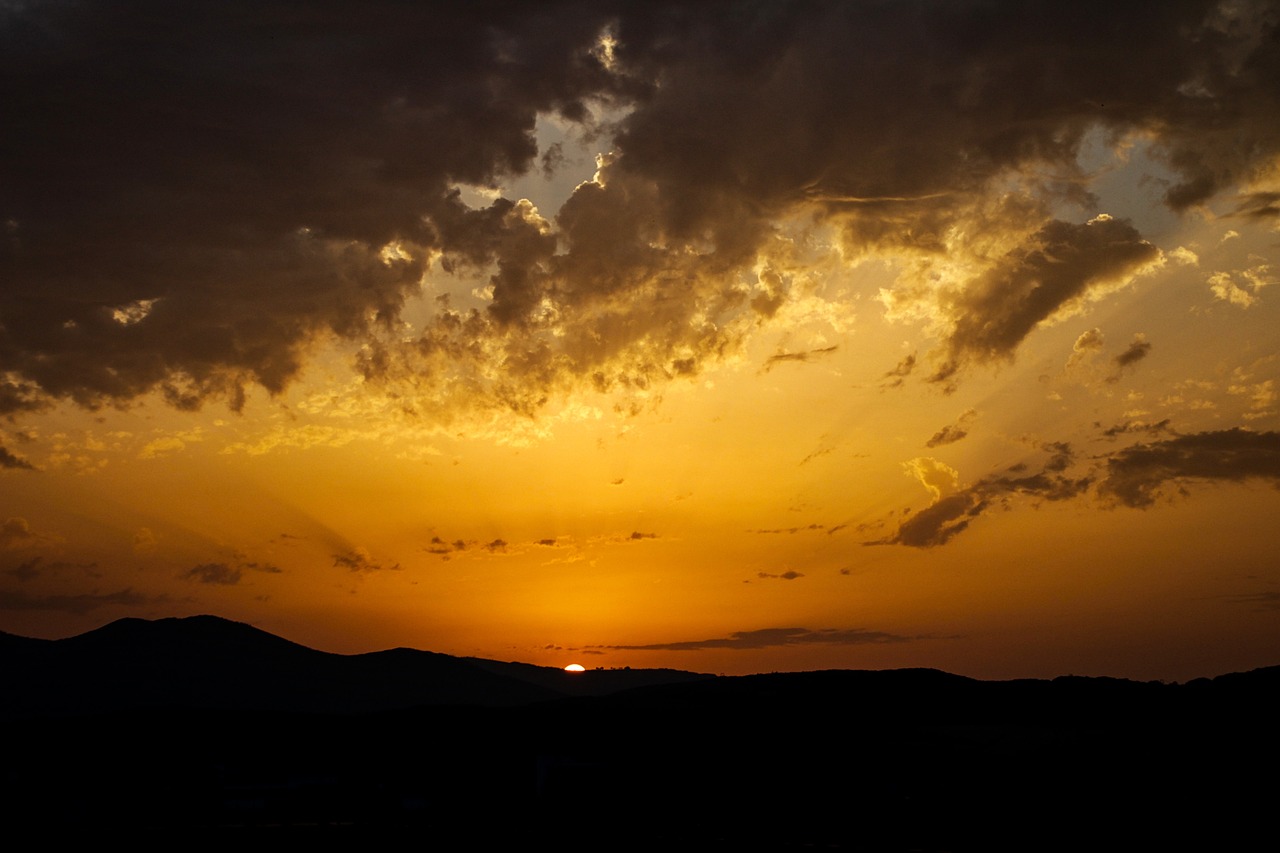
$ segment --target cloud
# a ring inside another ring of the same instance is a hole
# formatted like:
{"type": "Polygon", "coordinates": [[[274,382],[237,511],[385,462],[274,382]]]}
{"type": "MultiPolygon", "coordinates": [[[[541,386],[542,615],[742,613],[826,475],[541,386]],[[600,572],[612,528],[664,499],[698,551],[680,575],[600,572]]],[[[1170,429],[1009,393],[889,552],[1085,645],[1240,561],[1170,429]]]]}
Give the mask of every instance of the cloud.
{"type": "Polygon", "coordinates": [[[1125,370],[1137,364],[1148,356],[1152,348],[1151,343],[1147,341],[1144,335],[1137,334],[1127,348],[1111,359],[1113,370],[1105,380],[1110,383],[1118,382],[1125,370]]]}
{"type": "Polygon", "coordinates": [[[959,474],[955,469],[931,457],[918,457],[903,463],[904,471],[917,479],[936,500],[940,498],[944,492],[948,492],[955,488],[959,481],[959,474]]]}
{"type": "MultiPolygon", "coordinates": [[[[1151,424],[1140,420],[1125,421],[1102,430],[1101,435],[1108,438],[1114,438],[1120,435],[1134,433],[1141,433],[1155,435],[1164,432],[1172,431],[1170,419],[1165,419],[1151,424]]],[[[1101,426],[1095,423],[1096,428],[1101,426]]]]}
{"type": "Polygon", "coordinates": [[[373,559],[370,553],[364,547],[357,547],[351,550],[333,555],[334,567],[345,568],[353,572],[370,573],[385,570],[400,570],[400,564],[396,563],[389,566],[373,559]]]}
{"type": "Polygon", "coordinates": [[[981,274],[952,291],[941,294],[941,309],[950,326],[946,344],[946,360],[933,377],[934,381],[948,380],[969,361],[984,362],[1011,358],[1018,345],[1038,325],[1136,276],[1160,259],[1159,249],[1143,239],[1129,223],[1103,214],[1079,226],[1057,220],[1048,223],[1018,247],[1014,248],[981,274]]]}
{"type": "Polygon", "coordinates": [[[12,575],[20,581],[25,583],[41,575],[41,570],[38,566],[43,558],[37,556],[19,564],[12,568],[5,570],[7,574],[12,575]]]}
{"type": "Polygon", "coordinates": [[[1152,506],[1168,485],[1179,485],[1192,481],[1208,481],[1243,482],[1249,480],[1264,480],[1280,486],[1280,432],[1252,432],[1234,427],[1228,430],[1194,433],[1148,444],[1139,444],[1118,451],[1107,460],[1104,477],[1098,486],[1101,494],[1129,507],[1144,508],[1152,506]]]}
{"type": "Polygon", "coordinates": [[[28,521],[21,517],[8,517],[0,527],[0,548],[7,549],[18,549],[32,546],[46,539],[32,530],[28,521]]]}
{"type": "Polygon", "coordinates": [[[789,570],[785,572],[777,574],[762,572],[757,572],[757,577],[761,579],[772,579],[793,580],[805,577],[804,574],[793,570],[789,570]]]}
{"type": "MultiPolygon", "coordinates": [[[[1061,442],[1045,443],[1041,449],[1051,454],[1038,473],[1024,476],[990,476],[944,497],[942,486],[930,487],[918,471],[908,466],[908,472],[920,479],[934,496],[934,503],[903,520],[894,535],[864,543],[868,545],[897,544],[920,548],[935,547],[946,543],[969,527],[973,521],[994,506],[1004,506],[1009,496],[1020,495],[1043,500],[1058,501],[1072,498],[1086,491],[1093,481],[1089,476],[1074,479],[1064,474],[1074,461],[1074,454],[1069,444],[1061,442]]],[[[935,460],[911,460],[915,462],[935,462],[935,460]]],[[[1015,466],[1019,474],[1025,466],[1015,466]]],[[[954,471],[948,468],[948,479],[954,471]]]]}
{"type": "Polygon", "coordinates": [[[134,552],[138,554],[146,554],[153,553],[157,550],[159,540],[156,534],[148,527],[141,527],[134,534],[132,546],[134,552]]]}
{"type": "Polygon", "coordinates": [[[793,362],[806,363],[816,358],[834,353],[838,348],[838,344],[827,347],[797,352],[779,352],[769,357],[765,363],[764,372],[768,372],[780,363],[793,362]]]}
{"type": "Polygon", "coordinates": [[[0,446],[0,468],[35,470],[34,466],[22,458],[15,455],[3,446],[0,446]]]}
{"type": "Polygon", "coordinates": [[[239,583],[242,577],[241,570],[226,563],[209,563],[195,566],[183,574],[183,578],[200,582],[204,584],[219,585],[234,585],[239,583]]]}
{"type": "MultiPolygon", "coordinates": [[[[949,381],[968,365],[1009,359],[1029,333],[1138,274],[1160,256],[1128,223],[1100,217],[1080,225],[1049,218],[1057,202],[1090,202],[1079,152],[1090,134],[1115,147],[1138,138],[1172,173],[1164,202],[1182,212],[1252,179],[1280,155],[1275,6],[1202,0],[1129,7],[1050,4],[1005,9],[994,19],[987,3],[621,4],[611,2],[432,6],[388,2],[284,9],[234,0],[199,7],[126,0],[109,5],[28,3],[10,8],[0,38],[7,123],[16,128],[0,161],[0,278],[0,412],[33,411],[61,399],[92,408],[155,393],[184,410],[218,396],[239,408],[249,385],[280,393],[330,339],[360,344],[363,378],[392,386],[413,409],[444,416],[461,404],[535,413],[559,392],[583,385],[625,396],[698,371],[735,351],[790,298],[799,233],[814,226],[834,232],[842,259],[895,252],[911,267],[890,295],[898,310],[931,313],[943,340],[935,380],[949,381]],[[454,186],[486,186],[558,162],[556,150],[537,151],[537,116],[556,115],[594,133],[592,104],[608,111],[616,133],[592,180],[582,182],[558,212],[499,197],[486,207],[468,207],[454,186]],[[402,324],[406,307],[441,269],[488,279],[481,303],[442,303],[410,334],[402,324]],[[927,284],[951,262],[961,271],[927,284]]],[[[1272,217],[1273,201],[1259,192],[1241,201],[1251,215],[1272,217]]]]}
{"type": "Polygon", "coordinates": [[[934,434],[926,443],[926,447],[932,448],[957,442],[965,438],[968,434],[967,426],[977,415],[976,410],[970,409],[962,414],[955,423],[946,426],[934,434]]]}
{"type": "Polygon", "coordinates": [[[162,603],[168,600],[166,596],[148,596],[128,588],[110,593],[86,593],[71,595],[56,594],[52,595],[34,596],[19,592],[0,589],[0,610],[19,611],[44,610],[57,611],[81,615],[106,606],[135,606],[162,603]]]}
{"type": "Polygon", "coordinates": [[[1250,606],[1255,610],[1264,611],[1271,611],[1280,610],[1280,591],[1265,591],[1256,593],[1245,593],[1227,596],[1224,598],[1233,603],[1250,606]]]}
{"type": "Polygon", "coordinates": [[[1071,369],[1087,359],[1102,348],[1104,343],[1104,337],[1100,329],[1094,328],[1079,335],[1073,345],[1072,353],[1067,362],[1067,368],[1071,369]]]}
{"type": "Polygon", "coordinates": [[[916,355],[913,353],[906,356],[891,370],[884,374],[881,387],[885,389],[899,387],[903,385],[906,379],[913,371],[916,365],[916,355]]]}
{"type": "Polygon", "coordinates": [[[1217,272],[1209,277],[1208,283],[1215,298],[1246,309],[1258,304],[1260,291],[1277,280],[1269,265],[1261,264],[1248,269],[1231,272],[1217,272]],[[1237,284],[1237,277],[1241,283],[1237,284]]]}
{"type": "Polygon", "coordinates": [[[733,632],[728,637],[642,645],[611,645],[594,647],[599,649],[645,651],[652,650],[675,651],[696,651],[714,649],[754,650],[773,647],[803,645],[858,645],[906,642],[916,638],[863,629],[828,629],[814,630],[803,628],[770,628],[749,631],[733,632]]]}
{"type": "Polygon", "coordinates": [[[1139,333],[1123,352],[1114,357],[1113,362],[1119,369],[1130,366],[1145,358],[1151,350],[1151,344],[1145,340],[1144,336],[1139,333]]]}

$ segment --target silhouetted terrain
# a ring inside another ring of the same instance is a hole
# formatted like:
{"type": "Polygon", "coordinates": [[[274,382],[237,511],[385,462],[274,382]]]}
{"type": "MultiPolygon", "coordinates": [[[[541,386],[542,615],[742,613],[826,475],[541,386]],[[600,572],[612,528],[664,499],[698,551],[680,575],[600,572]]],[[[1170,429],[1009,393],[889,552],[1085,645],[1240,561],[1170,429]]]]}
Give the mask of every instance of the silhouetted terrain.
{"type": "Polygon", "coordinates": [[[448,849],[545,844],[554,849],[795,849],[812,846],[852,850],[1076,850],[1239,847],[1272,828],[1277,793],[1276,697],[1280,695],[1280,666],[1175,685],[1097,678],[984,682],[932,670],[844,671],[715,677],[673,671],[613,670],[570,675],[558,670],[404,650],[343,657],[314,651],[244,625],[210,617],[121,621],[73,639],[44,641],[0,635],[0,662],[6,730],[0,810],[7,829],[143,838],[330,837],[407,839],[448,849]]]}

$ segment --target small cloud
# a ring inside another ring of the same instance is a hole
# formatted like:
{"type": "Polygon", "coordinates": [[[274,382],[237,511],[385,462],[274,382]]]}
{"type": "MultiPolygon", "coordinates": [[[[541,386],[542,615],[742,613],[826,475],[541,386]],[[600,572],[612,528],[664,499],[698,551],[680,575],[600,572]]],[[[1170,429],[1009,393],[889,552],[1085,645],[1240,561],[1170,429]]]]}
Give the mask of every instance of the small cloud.
{"type": "Polygon", "coordinates": [[[242,575],[240,569],[224,563],[208,563],[195,566],[181,576],[186,579],[197,581],[204,584],[219,585],[236,585],[241,579],[242,575]]]}
{"type": "Polygon", "coordinates": [[[1073,345],[1072,352],[1065,366],[1069,369],[1075,367],[1101,349],[1104,343],[1104,337],[1099,328],[1093,328],[1079,335],[1073,345]]]}
{"type": "Polygon", "coordinates": [[[17,469],[36,470],[35,467],[24,459],[15,455],[4,447],[0,445],[0,468],[17,469]]]}
{"type": "Polygon", "coordinates": [[[761,579],[772,579],[793,580],[805,577],[804,573],[800,573],[793,570],[789,570],[779,574],[774,574],[763,572],[758,572],[757,577],[761,579]]]}
{"type": "Polygon", "coordinates": [[[148,604],[162,603],[168,600],[166,596],[150,597],[134,591],[131,587],[111,593],[87,593],[72,595],[29,596],[20,592],[0,590],[0,610],[20,611],[41,610],[56,611],[82,615],[105,606],[136,606],[148,604]]]}
{"type": "Polygon", "coordinates": [[[610,645],[593,647],[603,649],[641,651],[655,650],[670,651],[696,651],[708,649],[722,649],[755,650],[774,647],[804,645],[861,645],[905,642],[922,637],[911,637],[863,629],[829,629],[813,630],[805,628],[769,628],[749,631],[733,632],[726,637],[692,641],[682,641],[641,645],[610,645]]]}
{"type": "Polygon", "coordinates": [[[657,539],[657,533],[645,533],[637,531],[633,531],[628,538],[633,541],[649,539],[657,539]]]}
{"type": "Polygon", "coordinates": [[[20,581],[25,583],[36,578],[41,574],[41,570],[37,568],[42,558],[38,556],[19,564],[19,565],[13,568],[5,570],[7,574],[12,575],[20,581]]]}
{"type": "Polygon", "coordinates": [[[34,532],[25,518],[19,517],[9,517],[0,527],[0,548],[13,550],[25,548],[39,543],[45,538],[34,532]]]}
{"type": "Polygon", "coordinates": [[[881,389],[896,388],[902,386],[905,380],[915,368],[917,359],[916,354],[912,353],[903,358],[894,368],[883,375],[881,389]]]}
{"type": "Polygon", "coordinates": [[[1224,597],[1228,602],[1249,606],[1256,610],[1263,611],[1275,611],[1280,610],[1280,591],[1267,591],[1263,592],[1231,595],[1224,597]]]}
{"type": "Polygon", "coordinates": [[[370,573],[385,570],[395,571],[401,569],[398,563],[388,566],[373,560],[368,551],[361,546],[349,551],[334,555],[334,566],[344,568],[354,572],[370,573]]]}
{"type": "Polygon", "coordinates": [[[764,372],[769,372],[775,366],[782,363],[793,362],[806,363],[818,357],[834,353],[838,348],[838,344],[827,347],[798,352],[780,352],[768,358],[765,363],[764,372]]]}
{"type": "Polygon", "coordinates": [[[1183,246],[1180,246],[1168,253],[1168,257],[1175,263],[1181,266],[1197,266],[1199,263],[1199,257],[1195,252],[1183,246]]]}
{"type": "Polygon", "coordinates": [[[1124,370],[1136,364],[1146,358],[1151,350],[1152,346],[1142,334],[1137,334],[1134,339],[1125,350],[1113,358],[1114,371],[1106,380],[1113,383],[1119,380],[1124,370]]]}
{"type": "Polygon", "coordinates": [[[133,551],[138,554],[145,554],[154,553],[158,546],[158,537],[150,528],[142,527],[134,534],[133,541],[133,551]]]}
{"type": "Polygon", "coordinates": [[[935,501],[941,498],[944,492],[949,492],[957,487],[959,480],[959,474],[955,469],[931,457],[918,457],[903,463],[903,468],[906,473],[916,478],[932,496],[935,501]]]}
{"type": "Polygon", "coordinates": [[[926,447],[932,448],[957,442],[965,438],[968,434],[968,425],[977,415],[976,410],[970,409],[961,415],[955,423],[944,427],[932,436],[926,443],[926,447]]]}

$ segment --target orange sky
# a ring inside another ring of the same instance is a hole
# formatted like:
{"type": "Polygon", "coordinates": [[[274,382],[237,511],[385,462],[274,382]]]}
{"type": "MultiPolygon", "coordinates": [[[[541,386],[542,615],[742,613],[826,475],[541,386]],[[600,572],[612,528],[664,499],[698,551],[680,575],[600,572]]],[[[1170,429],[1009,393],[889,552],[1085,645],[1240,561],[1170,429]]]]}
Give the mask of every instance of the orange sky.
{"type": "Polygon", "coordinates": [[[1279,337],[1280,10],[1274,2],[1170,3],[1140,10],[1007,4],[994,17],[967,3],[567,4],[434,7],[213,4],[194,14],[143,2],[12,8],[0,20],[0,80],[12,109],[0,171],[0,631],[64,637],[124,616],[225,615],[327,651],[356,652],[399,646],[560,666],[666,666],[715,672],[928,666],[985,678],[1090,674],[1178,680],[1273,664],[1280,644],[1279,337]]]}

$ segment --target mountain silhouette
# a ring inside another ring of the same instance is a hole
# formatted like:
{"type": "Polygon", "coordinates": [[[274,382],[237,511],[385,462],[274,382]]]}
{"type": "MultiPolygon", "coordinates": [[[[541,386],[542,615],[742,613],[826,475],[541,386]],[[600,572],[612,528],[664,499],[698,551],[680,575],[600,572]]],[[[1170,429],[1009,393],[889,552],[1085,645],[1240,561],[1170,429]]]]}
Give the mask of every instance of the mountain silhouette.
{"type": "Polygon", "coordinates": [[[356,655],[332,654],[308,648],[245,624],[207,615],[153,620],[125,618],[78,636],[51,642],[0,634],[0,717],[168,708],[356,713],[441,704],[496,706],[523,705],[571,695],[597,695],[634,686],[707,677],[669,670],[568,673],[558,669],[467,658],[402,648],[356,655]]]}
{"type": "Polygon", "coordinates": [[[725,678],[668,670],[594,670],[575,675],[551,668],[399,649],[351,656],[316,651],[240,623],[206,616],[181,619],[121,620],[79,636],[53,642],[0,634],[0,707],[8,735],[0,775],[0,820],[11,831],[168,839],[192,832],[219,840],[349,840],[389,844],[409,836],[448,847],[549,846],[559,850],[786,850],[927,851],[1168,849],[1242,849],[1272,827],[1280,744],[1274,721],[1280,666],[1174,684],[1076,676],[989,682],[929,669],[777,673],[725,678]]]}

